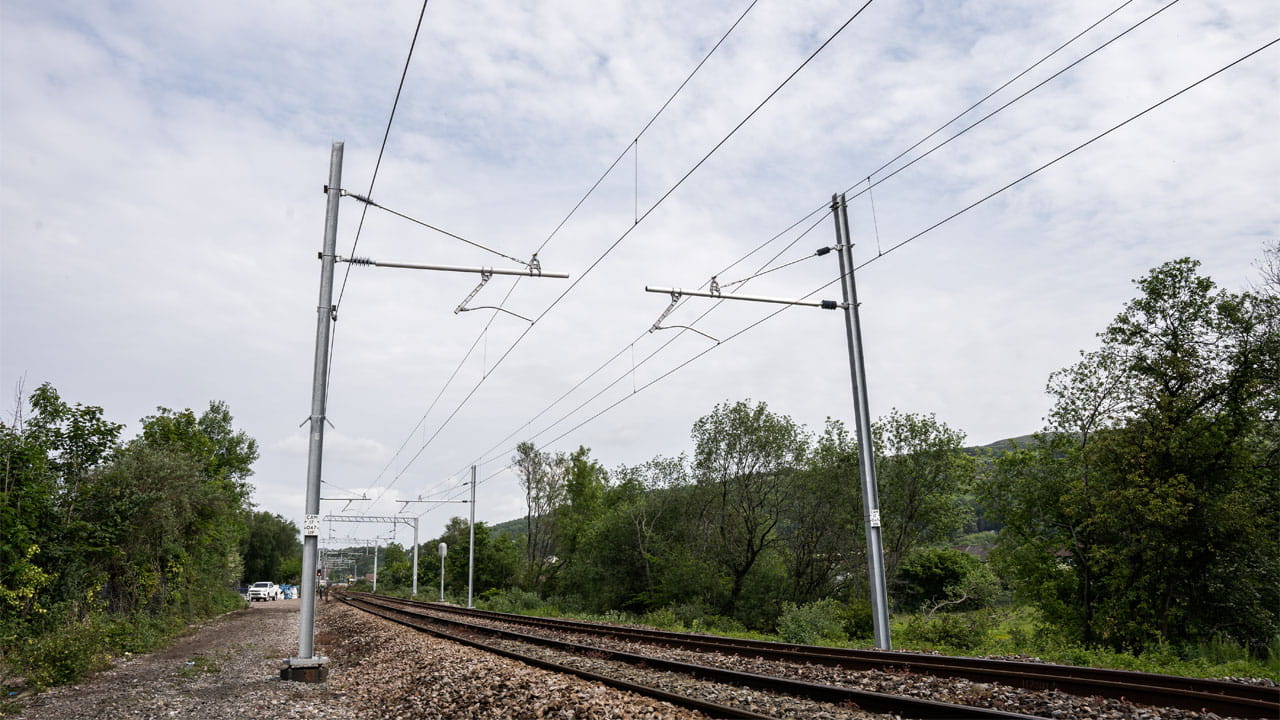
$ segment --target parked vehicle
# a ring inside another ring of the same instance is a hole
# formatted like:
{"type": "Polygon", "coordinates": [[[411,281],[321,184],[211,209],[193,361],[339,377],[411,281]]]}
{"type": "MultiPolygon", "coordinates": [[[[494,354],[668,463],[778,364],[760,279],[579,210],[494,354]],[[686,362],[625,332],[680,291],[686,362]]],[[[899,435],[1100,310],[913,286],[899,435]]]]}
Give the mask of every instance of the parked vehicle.
{"type": "Polygon", "coordinates": [[[283,598],[282,590],[274,582],[262,581],[253,584],[249,589],[248,597],[250,602],[259,600],[266,601],[268,600],[273,601],[283,598]]]}

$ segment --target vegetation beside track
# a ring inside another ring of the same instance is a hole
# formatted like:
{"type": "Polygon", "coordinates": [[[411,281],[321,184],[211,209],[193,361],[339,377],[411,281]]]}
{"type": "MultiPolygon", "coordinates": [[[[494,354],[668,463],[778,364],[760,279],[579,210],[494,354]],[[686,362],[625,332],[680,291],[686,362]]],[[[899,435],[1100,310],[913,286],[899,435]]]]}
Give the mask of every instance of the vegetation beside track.
{"type": "Polygon", "coordinates": [[[28,409],[20,400],[10,423],[0,426],[0,643],[0,685],[8,694],[75,681],[113,656],[152,650],[194,622],[244,605],[236,589],[246,571],[286,573],[288,561],[299,562],[297,527],[277,516],[252,510],[248,480],[258,454],[256,441],[234,427],[228,406],[213,401],[202,414],[158,408],[156,414],[142,419],[138,437],[121,442],[123,425],[106,420],[102,408],[64,401],[51,384],[45,383],[30,394],[28,409]]]}
{"type": "MultiPolygon", "coordinates": [[[[1059,662],[1200,676],[1256,676],[1280,680],[1280,331],[1280,243],[1267,247],[1261,284],[1241,293],[1218,288],[1191,259],[1171,260],[1135,282],[1138,294],[1099,335],[1099,346],[1049,379],[1050,415],[1042,433],[981,448],[964,448],[964,434],[929,414],[893,410],[873,426],[895,647],[971,654],[1028,655],[1059,662]]],[[[838,420],[815,434],[762,403],[745,400],[718,405],[691,429],[692,452],[608,470],[586,449],[554,454],[524,442],[511,460],[526,490],[527,516],[477,532],[477,604],[491,609],[644,623],[659,627],[835,644],[869,638],[871,628],[855,440],[838,420]]],[[[447,532],[446,587],[455,599],[466,588],[466,523],[455,518],[447,532]]],[[[421,565],[419,586],[436,587],[441,577],[435,563],[421,565]]]]}

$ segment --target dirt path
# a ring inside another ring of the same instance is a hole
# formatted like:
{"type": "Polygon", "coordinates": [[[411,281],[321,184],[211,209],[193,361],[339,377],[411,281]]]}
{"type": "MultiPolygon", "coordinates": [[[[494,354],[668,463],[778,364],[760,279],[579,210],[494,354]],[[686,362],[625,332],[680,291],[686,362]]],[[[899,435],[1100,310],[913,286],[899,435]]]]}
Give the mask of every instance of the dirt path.
{"type": "Polygon", "coordinates": [[[334,602],[317,605],[316,650],[331,659],[329,681],[315,685],[279,680],[280,660],[296,653],[298,638],[298,600],[263,603],[213,619],[162,651],[126,659],[77,685],[58,688],[28,701],[15,717],[27,720],[108,720],[157,719],[228,720],[418,718],[497,720],[509,718],[622,718],[633,720],[699,717],[673,706],[574,678],[551,673],[418,633],[334,602]]]}
{"type": "Polygon", "coordinates": [[[254,603],[250,608],[226,614],[199,626],[166,649],[117,661],[114,667],[91,676],[78,685],[56,688],[29,701],[17,717],[32,720],[166,718],[206,718],[210,720],[267,720],[271,718],[355,718],[360,716],[327,684],[311,685],[280,681],[278,667],[281,659],[297,652],[299,600],[254,603]]]}

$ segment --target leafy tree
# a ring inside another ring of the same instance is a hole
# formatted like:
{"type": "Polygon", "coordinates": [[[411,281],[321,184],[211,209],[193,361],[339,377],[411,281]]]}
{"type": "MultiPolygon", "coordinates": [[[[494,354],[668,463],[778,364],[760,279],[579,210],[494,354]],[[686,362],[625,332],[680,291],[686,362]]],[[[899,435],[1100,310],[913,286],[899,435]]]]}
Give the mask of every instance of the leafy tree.
{"type": "Polygon", "coordinates": [[[531,587],[541,585],[556,571],[556,527],[558,519],[558,510],[564,501],[565,491],[564,476],[553,459],[529,442],[523,442],[518,445],[513,460],[521,485],[525,489],[527,509],[526,516],[528,531],[526,545],[526,583],[531,587]]]}
{"type": "Polygon", "coordinates": [[[233,430],[231,413],[225,403],[214,400],[198,418],[190,409],[177,412],[158,406],[156,415],[144,417],[141,441],[154,446],[172,447],[195,457],[202,463],[205,477],[224,482],[247,498],[248,490],[244,483],[252,474],[252,465],[259,457],[256,441],[243,432],[233,430]]]}
{"type": "Polygon", "coordinates": [[[67,405],[50,383],[44,383],[32,393],[29,400],[33,413],[26,429],[27,435],[35,445],[45,450],[47,463],[60,485],[59,502],[65,519],[71,519],[76,509],[79,484],[87,473],[109,457],[116,444],[123,425],[103,420],[103,409],[95,406],[67,405]]]}
{"type": "Polygon", "coordinates": [[[840,421],[828,419],[823,433],[817,440],[793,486],[780,529],[793,604],[801,605],[836,593],[839,577],[847,578],[864,567],[865,550],[858,476],[858,453],[856,444],[840,421]]]}
{"type": "Polygon", "coordinates": [[[940,609],[969,610],[984,606],[993,601],[999,589],[999,584],[994,575],[976,558],[959,550],[943,547],[917,548],[903,560],[894,590],[900,607],[915,609],[925,608],[930,614],[940,609]]]}
{"type": "Polygon", "coordinates": [[[242,573],[238,547],[246,510],[246,478],[256,454],[256,443],[231,427],[231,416],[225,405],[214,402],[203,416],[167,411],[143,420],[143,433],[122,446],[119,441],[122,425],[107,421],[101,408],[66,403],[48,382],[30,395],[31,416],[25,421],[18,411],[11,425],[0,428],[0,584],[0,661],[24,666],[32,678],[72,679],[103,652],[102,642],[112,641],[136,650],[146,643],[119,629],[134,623],[157,625],[208,616],[239,600],[229,587],[242,573]],[[49,639],[66,635],[83,638],[84,642],[63,642],[59,659],[11,653],[12,647],[38,648],[49,639]],[[115,629],[105,634],[102,623],[115,629]]]}
{"type": "Polygon", "coordinates": [[[965,526],[972,514],[964,496],[973,487],[976,477],[976,461],[963,451],[964,434],[938,421],[935,416],[901,412],[895,409],[873,424],[885,560],[886,580],[892,584],[902,559],[917,548],[946,541],[965,526]]]}
{"type": "Polygon", "coordinates": [[[703,539],[707,555],[729,576],[730,586],[725,612],[731,615],[735,612],[748,575],[766,550],[779,542],[776,530],[781,522],[798,467],[804,455],[807,440],[802,429],[788,417],[771,413],[763,402],[753,406],[748,400],[730,404],[722,404],[694,424],[692,434],[695,444],[694,474],[703,499],[703,539]]]}
{"type": "Polygon", "coordinates": [[[1141,649],[1163,641],[1179,643],[1220,635],[1254,646],[1264,646],[1280,626],[1280,457],[1277,428],[1280,369],[1279,304],[1273,295],[1219,291],[1211,280],[1198,274],[1198,262],[1185,258],[1162,265],[1136,283],[1141,293],[1100,335],[1103,347],[1050,378],[1049,389],[1056,401],[1050,417],[1052,436],[1003,463],[988,494],[1008,522],[1000,554],[1052,615],[1071,620],[1080,636],[1119,648],[1141,649]]]}
{"type": "Polygon", "coordinates": [[[659,598],[658,588],[664,561],[683,550],[682,520],[676,516],[681,504],[680,489],[688,490],[688,470],[684,458],[658,458],[634,467],[621,466],[611,474],[618,484],[606,487],[592,515],[582,527],[576,549],[560,579],[562,587],[576,593],[583,604],[598,610],[617,609],[644,611],[670,598],[659,598]]]}
{"type": "MultiPolygon", "coordinates": [[[[476,596],[493,589],[504,589],[511,586],[520,570],[521,563],[519,550],[509,535],[493,533],[489,525],[483,522],[476,522],[475,529],[474,587],[476,596]]],[[[440,537],[430,541],[420,548],[419,583],[421,592],[424,585],[429,589],[439,585],[438,542],[445,542],[448,546],[445,567],[447,589],[465,592],[468,574],[470,535],[467,519],[453,516],[440,537]]]]}
{"type": "Polygon", "coordinates": [[[11,620],[25,622],[32,614],[46,611],[41,602],[44,588],[54,579],[47,570],[48,546],[53,542],[61,519],[57,511],[57,477],[49,462],[47,451],[20,426],[20,415],[13,426],[0,426],[0,626],[11,620]]]}
{"type": "Polygon", "coordinates": [[[564,475],[564,491],[565,503],[557,513],[556,531],[558,536],[556,546],[570,563],[577,553],[589,525],[600,511],[608,485],[608,475],[603,466],[591,458],[589,448],[580,447],[571,454],[558,456],[553,466],[564,475]]]}
{"type": "Polygon", "coordinates": [[[255,582],[262,580],[282,581],[294,578],[286,572],[286,567],[293,558],[300,558],[302,550],[299,530],[295,523],[277,514],[264,511],[250,513],[247,520],[247,530],[240,544],[240,553],[243,559],[243,570],[242,581],[255,582]]]}

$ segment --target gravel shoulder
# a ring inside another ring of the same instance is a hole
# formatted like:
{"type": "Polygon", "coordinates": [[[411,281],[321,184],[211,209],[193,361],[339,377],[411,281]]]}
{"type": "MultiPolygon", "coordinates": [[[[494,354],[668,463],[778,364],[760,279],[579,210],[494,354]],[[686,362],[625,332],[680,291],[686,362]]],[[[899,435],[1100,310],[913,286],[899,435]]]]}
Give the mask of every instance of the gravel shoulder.
{"type": "Polygon", "coordinates": [[[180,718],[223,720],[306,718],[345,720],[357,718],[657,718],[695,718],[703,716],[666,704],[585,681],[552,673],[416,633],[334,602],[318,605],[316,650],[331,659],[329,681],[317,685],[279,680],[280,660],[297,652],[299,600],[258,603],[203,623],[162,651],[118,660],[113,667],[72,686],[60,687],[24,701],[14,717],[30,720],[77,718],[110,720],[180,718]]]}

